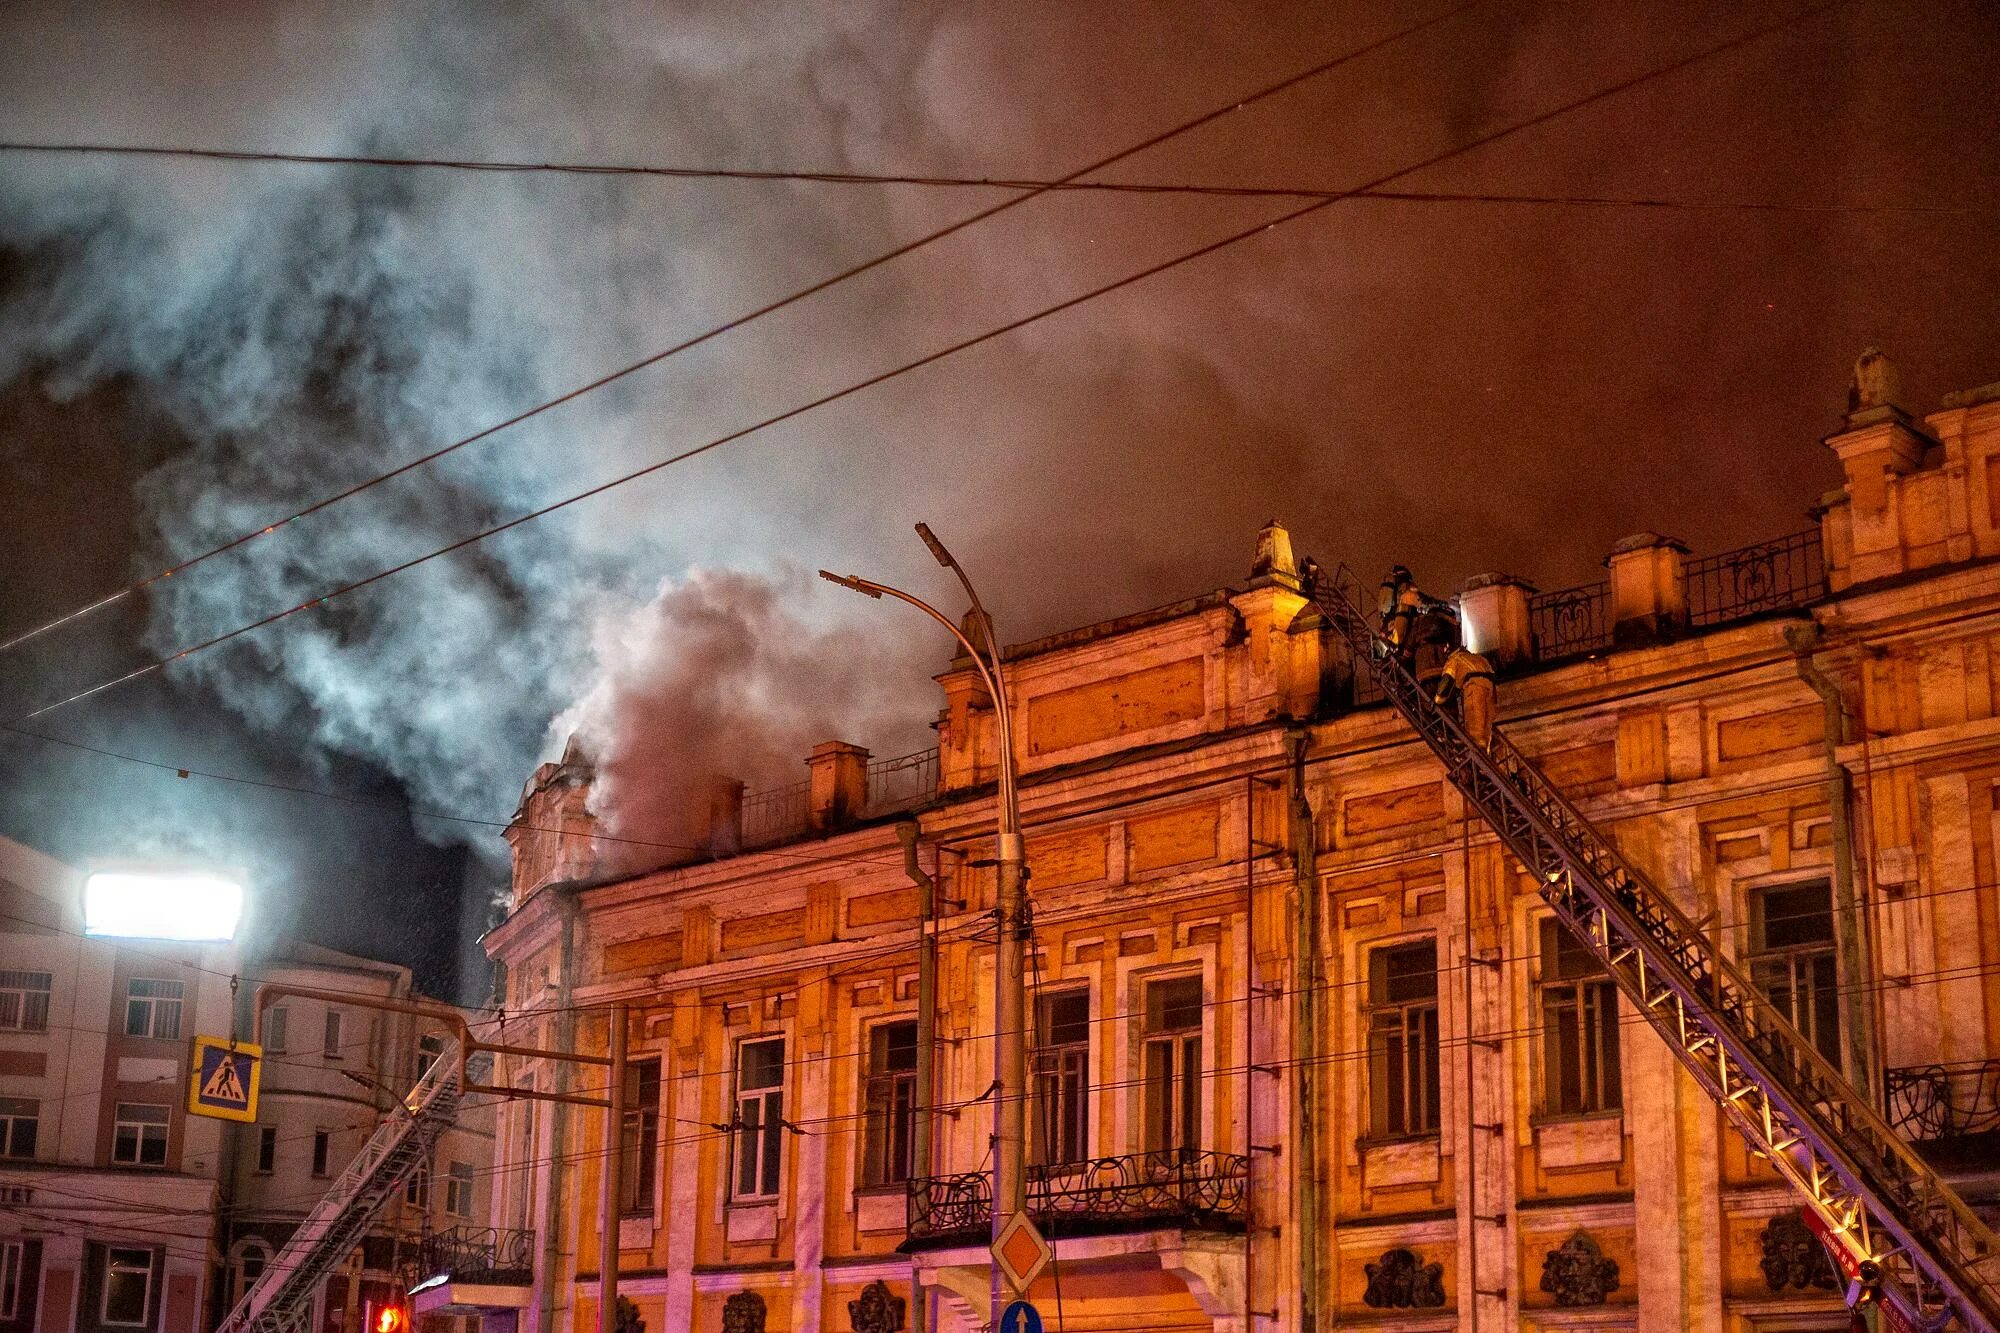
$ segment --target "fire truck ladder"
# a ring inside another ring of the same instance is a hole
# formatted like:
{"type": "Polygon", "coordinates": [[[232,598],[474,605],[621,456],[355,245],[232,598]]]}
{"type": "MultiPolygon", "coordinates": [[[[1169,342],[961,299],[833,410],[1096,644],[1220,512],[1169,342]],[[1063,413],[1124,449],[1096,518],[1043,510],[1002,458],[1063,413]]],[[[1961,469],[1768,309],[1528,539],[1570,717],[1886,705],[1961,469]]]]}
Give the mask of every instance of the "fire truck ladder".
{"type": "Polygon", "coordinates": [[[1487,750],[1473,743],[1454,716],[1433,702],[1364,614],[1359,580],[1343,568],[1332,586],[1321,584],[1315,602],[1380,689],[1441,761],[1451,782],[1537,882],[1544,899],[1607,969],[1620,988],[1759,1155],[1789,1181],[1844,1255],[1843,1273],[1851,1278],[1864,1262],[1880,1273],[1880,1297],[1915,1328],[1939,1329],[1955,1316],[1970,1330],[2000,1328],[2000,1240],[1670,898],[1631,865],[1534,764],[1497,732],[1487,750]]]}
{"type": "Polygon", "coordinates": [[[446,1047],[426,1073],[375,1132],[219,1327],[217,1333],[302,1333],[311,1319],[314,1299],[323,1279],[345,1261],[406,1179],[427,1158],[444,1129],[452,1123],[462,1095],[465,1072],[454,1043],[446,1047]]]}

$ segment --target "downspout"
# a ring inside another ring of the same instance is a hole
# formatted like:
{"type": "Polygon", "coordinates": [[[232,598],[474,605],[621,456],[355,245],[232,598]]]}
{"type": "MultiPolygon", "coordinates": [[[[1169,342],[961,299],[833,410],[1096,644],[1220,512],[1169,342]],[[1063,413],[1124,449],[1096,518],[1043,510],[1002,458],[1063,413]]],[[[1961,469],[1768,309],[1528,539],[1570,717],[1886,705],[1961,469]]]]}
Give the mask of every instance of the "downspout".
{"type": "Polygon", "coordinates": [[[1868,926],[1855,886],[1852,824],[1853,794],[1850,777],[1838,757],[1839,747],[1853,741],[1857,728],[1841,687],[1819,663],[1816,654],[1824,636],[1816,620],[1787,626],[1784,635],[1795,656],[1798,676],[1820,696],[1824,708],[1823,744],[1834,863],[1833,896],[1835,938],[1840,960],[1843,1014],[1851,1079],[1872,1105],[1881,1106],[1874,1008],[1871,1002],[1872,965],[1868,926]]]}
{"type": "MultiPolygon", "coordinates": [[[[571,1282],[559,1269],[563,1253],[561,1241],[562,1203],[567,1193],[565,1186],[569,1103],[559,1101],[551,1102],[550,1163],[542,1220],[542,1283],[539,1333],[552,1333],[556,1330],[557,1288],[560,1283],[566,1290],[571,1282]]],[[[572,999],[575,978],[574,949],[578,904],[572,891],[557,887],[555,904],[562,921],[557,968],[557,1034],[553,1049],[574,1052],[576,1043],[577,1021],[572,999]]],[[[572,1063],[564,1060],[554,1061],[555,1092],[570,1093],[572,1063]]]]}
{"type": "MultiPolygon", "coordinates": [[[[919,825],[912,819],[897,824],[897,834],[904,851],[904,872],[919,894],[919,947],[916,1092],[911,1151],[911,1177],[919,1182],[931,1175],[932,1141],[932,1109],[935,1089],[936,933],[936,884],[934,878],[920,867],[918,855],[919,825]]],[[[913,1259],[911,1275],[909,1333],[928,1333],[929,1294],[917,1281],[913,1259]]]]}
{"type": "Polygon", "coordinates": [[[1292,1021],[1292,1062],[1296,1126],[1291,1141],[1296,1153],[1295,1185],[1298,1219],[1299,1333],[1317,1333],[1319,1288],[1319,1166],[1315,1064],[1319,1035],[1318,1002],[1320,985],[1320,927],[1314,813],[1306,793],[1304,764],[1309,737],[1302,729],[1287,733],[1286,750],[1291,772],[1290,833],[1293,868],[1294,945],[1298,962],[1292,1021]]]}

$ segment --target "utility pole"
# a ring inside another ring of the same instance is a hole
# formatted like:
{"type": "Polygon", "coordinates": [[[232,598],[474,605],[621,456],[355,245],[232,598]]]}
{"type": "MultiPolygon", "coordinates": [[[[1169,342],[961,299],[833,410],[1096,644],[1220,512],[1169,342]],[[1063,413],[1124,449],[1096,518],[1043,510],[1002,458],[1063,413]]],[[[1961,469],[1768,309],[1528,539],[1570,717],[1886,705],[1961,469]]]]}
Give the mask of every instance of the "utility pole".
{"type": "MultiPolygon", "coordinates": [[[[965,651],[984,682],[995,711],[998,768],[996,803],[996,916],[994,1125],[991,1235],[997,1240],[1001,1231],[1025,1203],[1026,1002],[1024,957],[1028,922],[1024,844],[1020,829],[1012,718],[994,626],[966,573],[925,523],[915,529],[940,565],[952,571],[968,597],[977,644],[953,619],[910,593],[862,578],[819,571],[821,578],[877,599],[887,595],[918,608],[946,627],[965,651]]],[[[997,1262],[993,1266],[991,1294],[995,1316],[1011,1293],[997,1262]]]]}
{"type": "Polygon", "coordinates": [[[617,1333],[619,1246],[619,1224],[623,1187],[622,1131],[625,1112],[627,1048],[627,1006],[616,1002],[609,1007],[609,1083],[605,1137],[600,1249],[600,1289],[598,1333],[617,1333]]]}

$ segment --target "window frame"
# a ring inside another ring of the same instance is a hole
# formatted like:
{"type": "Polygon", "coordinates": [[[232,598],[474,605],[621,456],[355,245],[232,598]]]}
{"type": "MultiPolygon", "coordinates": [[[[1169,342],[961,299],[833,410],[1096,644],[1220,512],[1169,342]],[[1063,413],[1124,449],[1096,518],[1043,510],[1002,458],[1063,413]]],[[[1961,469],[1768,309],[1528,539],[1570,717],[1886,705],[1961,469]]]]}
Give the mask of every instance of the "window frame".
{"type": "Polygon", "coordinates": [[[274,1175],[278,1131],[276,1126],[259,1125],[253,1174],[260,1175],[274,1175]]]}
{"type": "Polygon", "coordinates": [[[656,1209],[654,1199],[657,1189],[660,1101],[663,1094],[661,1057],[647,1056],[628,1061],[626,1068],[626,1103],[620,1141],[625,1160],[621,1178],[621,1216],[654,1216],[656,1209]]]}
{"type": "Polygon", "coordinates": [[[1748,943],[1741,963],[1758,993],[1798,1030],[1801,1036],[1839,1072],[1847,1073],[1846,1017],[1841,999],[1841,968],[1837,914],[1830,877],[1819,875],[1752,886],[1747,893],[1748,943]],[[1771,945],[1768,930],[1770,920],[1803,920],[1805,914],[1788,913],[1772,919],[1767,912],[1767,902],[1775,895],[1816,888],[1826,893],[1826,938],[1771,945]],[[1784,970],[1783,999],[1767,982],[1767,976],[1778,967],[1784,970]],[[1823,1042],[1821,1035],[1821,1022],[1830,1021],[1831,1029],[1823,1042]]]}
{"type": "Polygon", "coordinates": [[[912,1018],[891,1018],[871,1024],[866,1030],[866,1066],[861,1083],[862,1130],[856,1180],[860,1191],[901,1189],[910,1179],[914,1165],[917,1092],[917,1021],[912,1018]],[[908,1029],[908,1067],[898,1067],[902,1046],[892,1035],[900,1029],[908,1029]]]}
{"type": "Polygon", "coordinates": [[[780,1035],[742,1038],[736,1045],[734,1072],[728,1200],[735,1203],[760,1204],[776,1200],[782,1192],[784,1168],[783,1146],[786,1037],[780,1035]],[[743,1083],[746,1051],[762,1047],[776,1047],[775,1083],[746,1087],[743,1083]],[[745,1108],[754,1103],[758,1112],[754,1121],[745,1120],[745,1108]],[[745,1188],[746,1165],[756,1184],[755,1190],[745,1188]]]}
{"type": "Polygon", "coordinates": [[[1030,1052],[1030,1122],[1028,1136],[1028,1161],[1036,1167],[1060,1167],[1087,1161],[1091,1156],[1091,1053],[1094,1022],[1089,985],[1053,988],[1035,997],[1034,1049],[1030,1052]],[[1052,1012],[1056,1005],[1081,1000],[1084,1010],[1082,1039],[1057,1042],[1053,1037],[1056,1025],[1052,1012]]]}
{"type": "Polygon", "coordinates": [[[1198,971],[1145,978],[1143,982],[1139,1048],[1142,1152],[1161,1161],[1184,1161],[1203,1150],[1206,1101],[1202,1091],[1205,1078],[1204,1028],[1208,1002],[1206,977],[1198,971]],[[1192,1022],[1172,1023],[1168,1015],[1167,988],[1193,983],[1198,997],[1192,1022]],[[1155,994],[1162,997],[1155,1014],[1155,994]]]}
{"type": "Polygon", "coordinates": [[[148,1103],[115,1103],[111,1160],[114,1165],[165,1169],[169,1166],[172,1114],[172,1105],[148,1103]],[[133,1138],[134,1156],[127,1158],[120,1156],[120,1141],[127,1126],[135,1131],[133,1138]],[[146,1160],[146,1147],[151,1138],[148,1131],[158,1129],[159,1157],[157,1161],[146,1160]],[[133,1119],[126,1115],[128,1111],[158,1111],[160,1118],[133,1119]]]}
{"type": "Polygon", "coordinates": [[[1438,941],[1434,934],[1419,938],[1377,942],[1366,951],[1367,987],[1361,1022],[1367,1056],[1366,1107],[1364,1143],[1386,1143],[1440,1138],[1442,1126],[1441,999],[1437,965],[1438,941]],[[1392,998],[1389,960],[1398,953],[1412,953],[1420,948],[1430,951],[1430,992],[1392,998]]]}
{"type": "Polygon", "coordinates": [[[177,1040],[181,1038],[186,992],[185,983],[177,978],[128,977],[125,1001],[126,1008],[124,1034],[127,1038],[154,1040],[177,1040]],[[141,994],[137,989],[143,986],[173,987],[172,994],[141,994]],[[141,1005],[146,1016],[139,1030],[134,1030],[133,1018],[141,1005]],[[163,1015],[171,1013],[171,1025],[163,1021],[163,1015]],[[170,1026],[170,1031],[161,1030],[170,1026]]]}
{"type": "Polygon", "coordinates": [[[53,984],[53,973],[27,969],[0,970],[0,1032],[42,1033],[47,1031],[53,984]],[[33,981],[39,977],[39,986],[33,981]]]}
{"type": "Polygon", "coordinates": [[[20,1318],[20,1298],[27,1282],[27,1243],[25,1239],[0,1240],[0,1321],[13,1321],[20,1318]]]}
{"type": "Polygon", "coordinates": [[[321,1053],[323,1060],[340,1061],[344,1059],[342,1052],[343,1042],[344,1014],[337,1008],[329,1006],[324,1013],[323,1041],[321,1053]]]}
{"type": "Polygon", "coordinates": [[[475,1169],[473,1164],[451,1159],[447,1165],[445,1200],[444,1209],[447,1215],[468,1221],[472,1216],[475,1200],[475,1169]]]}
{"type": "Polygon", "coordinates": [[[0,1096],[0,1161],[31,1162],[35,1160],[39,1145],[39,1125],[40,1099],[32,1097],[0,1096]],[[27,1136],[29,1140],[26,1152],[15,1152],[15,1142],[23,1125],[28,1126],[27,1136]]]}
{"type": "Polygon", "coordinates": [[[332,1150],[332,1130],[316,1127],[313,1136],[313,1147],[311,1177],[319,1179],[329,1178],[330,1174],[330,1162],[332,1150]]]}
{"type": "Polygon", "coordinates": [[[149,1327],[151,1320],[154,1278],[158,1268],[158,1252],[148,1248],[107,1245],[103,1246],[105,1256],[101,1282],[99,1324],[113,1327],[149,1327]],[[121,1255],[144,1254],[147,1260],[143,1273],[140,1316],[136,1320],[112,1319],[110,1312],[113,1281],[120,1271],[116,1256],[121,1255]]]}
{"type": "Polygon", "coordinates": [[[415,1062],[415,1082],[422,1082],[444,1053],[446,1040],[442,1034],[434,1033],[423,1033],[417,1039],[415,1062]]]}
{"type": "Polygon", "coordinates": [[[1624,1114],[1619,994],[1616,981],[1579,940],[1571,951],[1563,947],[1564,938],[1574,941],[1574,932],[1556,916],[1541,916],[1536,925],[1537,970],[1534,995],[1538,1029],[1539,1078],[1537,1082],[1535,1121],[1546,1122],[1624,1114]],[[1570,1059],[1576,1060],[1577,1107],[1566,1106],[1564,1072],[1570,1059]],[[1562,960],[1579,951],[1584,961],[1581,970],[1566,970],[1562,960]],[[1563,1014],[1571,1015],[1572,1030],[1564,1035],[1557,1032],[1563,1014]]]}
{"type": "Polygon", "coordinates": [[[286,1052],[288,1037],[288,1007],[279,1005],[271,1008],[265,1015],[262,1034],[262,1049],[267,1054],[282,1054],[286,1052]]]}

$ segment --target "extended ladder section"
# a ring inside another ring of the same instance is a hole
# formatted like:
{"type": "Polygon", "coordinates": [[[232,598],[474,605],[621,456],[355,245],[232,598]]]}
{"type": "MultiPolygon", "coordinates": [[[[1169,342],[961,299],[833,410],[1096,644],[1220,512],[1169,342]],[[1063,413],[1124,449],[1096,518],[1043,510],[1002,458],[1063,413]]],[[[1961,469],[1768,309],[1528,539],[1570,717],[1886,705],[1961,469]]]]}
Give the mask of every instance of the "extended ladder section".
{"type": "Polygon", "coordinates": [[[323,1279],[343,1263],[412,1172],[426,1160],[443,1130],[452,1123],[461,1099],[465,1072],[455,1043],[450,1045],[436,1058],[424,1076],[381,1124],[219,1327],[218,1333],[300,1333],[310,1322],[315,1295],[323,1279]]]}
{"type": "Polygon", "coordinates": [[[2000,1322],[2000,1240],[1670,898],[1638,872],[1524,755],[1497,733],[1484,750],[1422,689],[1361,609],[1360,589],[1344,570],[1339,587],[1320,586],[1315,602],[1350,648],[1353,658],[1441,761],[1451,782],[1535,878],[1546,901],[1607,969],[1621,989],[1757,1152],[1788,1180],[1844,1253],[1850,1276],[1865,1262],[1879,1267],[1881,1297],[1916,1328],[1940,1328],[1955,1316],[1971,1329],[1993,1330],[2000,1322]]]}

